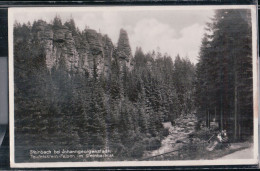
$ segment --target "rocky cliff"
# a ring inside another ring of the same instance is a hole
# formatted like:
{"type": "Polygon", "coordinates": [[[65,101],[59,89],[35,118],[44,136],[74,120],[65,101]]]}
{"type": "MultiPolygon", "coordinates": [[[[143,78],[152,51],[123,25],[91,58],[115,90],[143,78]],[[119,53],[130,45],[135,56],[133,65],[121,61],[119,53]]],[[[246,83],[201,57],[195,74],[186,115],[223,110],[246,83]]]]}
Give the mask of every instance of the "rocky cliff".
{"type": "MultiPolygon", "coordinates": [[[[76,29],[73,21],[69,23],[61,24],[61,21],[55,21],[56,17],[53,24],[49,24],[42,20],[39,20],[32,25],[30,32],[30,36],[29,42],[32,43],[38,42],[43,49],[47,67],[50,72],[54,69],[62,68],[70,74],[79,73],[85,74],[87,73],[92,77],[95,71],[98,76],[103,75],[106,77],[109,77],[111,70],[111,61],[116,58],[120,60],[119,65],[124,66],[131,67],[130,63],[132,58],[131,50],[126,30],[121,29],[119,39],[117,46],[113,45],[112,41],[107,35],[103,35],[94,30],[90,29],[86,29],[82,32],[76,29]],[[117,53],[113,53],[117,47],[117,53]]],[[[22,35],[18,35],[15,37],[15,41],[24,41],[22,35]]]]}
{"type": "Polygon", "coordinates": [[[126,66],[131,69],[133,64],[133,58],[130,45],[129,42],[128,36],[126,31],[123,29],[121,29],[120,32],[120,34],[117,46],[117,55],[119,59],[121,65],[119,66],[126,66]]]}

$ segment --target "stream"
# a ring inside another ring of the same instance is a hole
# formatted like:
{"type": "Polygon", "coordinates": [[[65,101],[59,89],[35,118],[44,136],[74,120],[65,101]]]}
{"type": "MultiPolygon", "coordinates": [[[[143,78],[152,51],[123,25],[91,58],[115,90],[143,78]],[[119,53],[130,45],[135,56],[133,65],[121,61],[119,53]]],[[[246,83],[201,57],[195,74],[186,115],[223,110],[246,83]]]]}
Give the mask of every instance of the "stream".
{"type": "MultiPolygon", "coordinates": [[[[184,143],[188,143],[189,140],[187,136],[195,131],[195,126],[197,122],[197,119],[195,115],[193,114],[187,114],[189,115],[181,116],[175,120],[175,124],[173,125],[172,126],[171,122],[164,122],[163,125],[165,129],[166,127],[169,131],[169,135],[162,140],[161,142],[161,146],[159,149],[150,151],[145,151],[143,157],[144,158],[148,158],[159,155],[176,150],[181,149],[184,143]]],[[[173,152],[172,155],[175,155],[176,152],[173,152]]]]}

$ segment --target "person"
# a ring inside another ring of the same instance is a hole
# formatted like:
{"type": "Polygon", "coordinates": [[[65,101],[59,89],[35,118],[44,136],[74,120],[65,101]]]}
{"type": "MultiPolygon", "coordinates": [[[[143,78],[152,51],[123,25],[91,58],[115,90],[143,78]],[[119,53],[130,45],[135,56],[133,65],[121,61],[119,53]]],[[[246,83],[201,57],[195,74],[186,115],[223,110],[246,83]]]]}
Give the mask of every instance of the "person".
{"type": "Polygon", "coordinates": [[[220,147],[223,148],[224,147],[225,148],[229,147],[228,136],[227,135],[227,131],[226,130],[222,130],[219,134],[219,138],[221,145],[220,147]]]}
{"type": "Polygon", "coordinates": [[[224,148],[229,147],[227,132],[226,130],[221,130],[223,131],[220,131],[211,137],[209,141],[210,141],[210,143],[208,147],[206,148],[208,151],[212,151],[217,148],[221,148],[220,149],[224,148]]]}

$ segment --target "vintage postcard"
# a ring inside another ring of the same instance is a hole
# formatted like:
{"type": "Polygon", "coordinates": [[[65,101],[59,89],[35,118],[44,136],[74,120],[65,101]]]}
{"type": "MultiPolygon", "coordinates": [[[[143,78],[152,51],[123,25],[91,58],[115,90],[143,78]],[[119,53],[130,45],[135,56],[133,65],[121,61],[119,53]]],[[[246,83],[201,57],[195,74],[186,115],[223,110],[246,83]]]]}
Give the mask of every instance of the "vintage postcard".
{"type": "Polygon", "coordinates": [[[9,82],[10,122],[10,155],[11,167],[88,167],[123,166],[177,166],[257,164],[258,140],[258,96],[256,6],[251,5],[229,6],[165,6],[79,7],[55,7],[9,8],[9,82]]]}

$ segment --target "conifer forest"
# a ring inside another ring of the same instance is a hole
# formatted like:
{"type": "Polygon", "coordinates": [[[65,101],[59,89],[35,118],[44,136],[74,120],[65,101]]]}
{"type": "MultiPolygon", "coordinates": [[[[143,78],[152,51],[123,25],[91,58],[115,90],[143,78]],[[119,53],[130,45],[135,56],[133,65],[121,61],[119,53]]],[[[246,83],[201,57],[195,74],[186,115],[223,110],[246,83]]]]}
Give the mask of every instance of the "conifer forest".
{"type": "Polygon", "coordinates": [[[42,159],[32,160],[28,152],[33,149],[64,149],[69,150],[108,149],[113,152],[113,158],[59,159],[55,161],[90,161],[155,160],[191,160],[205,157],[205,144],[210,137],[213,130],[226,130],[230,143],[243,142],[248,141],[253,135],[253,91],[252,68],[252,27],[250,10],[242,9],[221,9],[215,11],[214,17],[209,19],[205,27],[205,33],[201,43],[198,57],[198,63],[194,64],[187,57],[179,55],[171,56],[156,50],[144,52],[141,47],[131,47],[127,31],[123,27],[120,31],[117,44],[113,44],[109,36],[87,27],[83,30],[79,29],[72,18],[64,23],[58,15],[50,23],[40,19],[30,23],[14,22],[14,65],[15,147],[15,158],[17,162],[54,161],[53,159],[42,159]],[[148,158],[160,154],[160,149],[165,145],[167,137],[171,142],[167,146],[179,152],[163,157],[148,158]],[[23,156],[28,153],[28,158],[23,156]]]}

